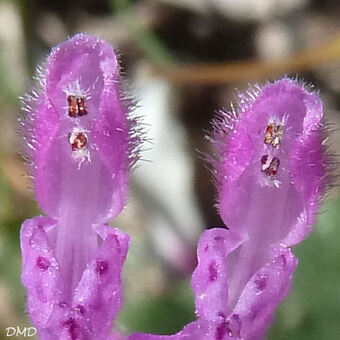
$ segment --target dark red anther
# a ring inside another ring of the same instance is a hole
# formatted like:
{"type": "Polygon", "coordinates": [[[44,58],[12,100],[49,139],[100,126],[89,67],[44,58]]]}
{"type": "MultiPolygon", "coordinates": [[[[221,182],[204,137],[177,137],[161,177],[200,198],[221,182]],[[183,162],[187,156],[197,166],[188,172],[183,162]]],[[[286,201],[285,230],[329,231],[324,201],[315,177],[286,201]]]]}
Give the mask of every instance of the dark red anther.
{"type": "Polygon", "coordinates": [[[269,176],[272,178],[277,174],[278,168],[280,164],[280,162],[278,158],[274,157],[271,162],[269,168],[267,169],[268,171],[269,176]]]}
{"type": "Polygon", "coordinates": [[[266,132],[270,134],[272,134],[274,130],[274,126],[271,124],[270,123],[267,127],[266,132]]]}
{"type": "Polygon", "coordinates": [[[283,136],[283,125],[281,124],[277,124],[271,123],[267,126],[265,134],[264,143],[268,145],[272,145],[275,148],[279,148],[281,144],[281,140],[283,136]]]}
{"type": "Polygon", "coordinates": [[[87,110],[84,97],[77,97],[78,112],[78,116],[88,115],[87,114],[87,110]]]}
{"type": "Polygon", "coordinates": [[[273,157],[270,162],[269,164],[268,159],[268,155],[264,155],[261,159],[262,169],[261,171],[265,173],[266,175],[272,179],[274,179],[278,171],[279,165],[280,165],[280,161],[277,157],[273,157]]]}
{"type": "Polygon", "coordinates": [[[67,97],[68,105],[68,115],[73,118],[77,117],[78,109],[76,96],[72,95],[70,95],[67,97]]]}
{"type": "Polygon", "coordinates": [[[85,135],[81,132],[77,132],[79,133],[71,133],[69,136],[69,143],[70,143],[72,147],[72,151],[74,151],[81,150],[85,148],[87,144],[87,139],[85,135]]]}

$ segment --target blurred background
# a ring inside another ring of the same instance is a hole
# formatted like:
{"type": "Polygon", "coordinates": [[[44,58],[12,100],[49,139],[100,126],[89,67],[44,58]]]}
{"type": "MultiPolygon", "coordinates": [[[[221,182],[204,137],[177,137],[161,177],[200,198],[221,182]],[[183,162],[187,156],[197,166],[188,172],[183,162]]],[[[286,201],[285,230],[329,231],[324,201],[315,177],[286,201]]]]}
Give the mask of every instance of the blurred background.
{"type": "MultiPolygon", "coordinates": [[[[94,34],[110,42],[120,52],[123,71],[138,102],[137,113],[143,115],[150,143],[146,143],[142,161],[132,174],[129,200],[124,212],[112,223],[131,235],[132,241],[128,259],[124,269],[124,305],[116,323],[119,329],[126,332],[141,331],[169,334],[177,331],[194,318],[193,298],[190,287],[190,277],[196,263],[196,243],[204,228],[223,225],[214,207],[215,191],[210,174],[199,152],[209,152],[210,147],[204,136],[215,111],[222,107],[228,108],[235,99],[235,89],[245,90],[250,82],[264,82],[287,74],[314,84],[324,101],[326,117],[334,129],[329,142],[332,153],[339,153],[340,141],[340,3],[336,0],[60,0],[0,0],[0,324],[0,339],[6,339],[5,327],[31,326],[25,310],[25,293],[20,281],[21,262],[19,244],[19,231],[22,221],[41,213],[35,202],[24,164],[19,154],[20,144],[17,123],[20,106],[18,97],[30,88],[35,67],[44,61],[50,48],[78,32],[94,34]]],[[[313,233],[294,250],[300,261],[290,295],[279,308],[267,339],[340,339],[340,190],[335,187],[330,192],[322,208],[313,233]]]]}

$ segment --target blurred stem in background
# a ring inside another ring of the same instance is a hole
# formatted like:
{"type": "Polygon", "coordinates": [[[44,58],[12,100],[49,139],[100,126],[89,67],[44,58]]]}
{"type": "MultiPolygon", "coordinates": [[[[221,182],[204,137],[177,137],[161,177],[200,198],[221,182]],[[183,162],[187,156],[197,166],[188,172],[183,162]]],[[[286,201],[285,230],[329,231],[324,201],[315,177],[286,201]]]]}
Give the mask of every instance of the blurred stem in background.
{"type": "Polygon", "coordinates": [[[175,83],[182,84],[226,84],[239,82],[258,81],[268,77],[281,76],[286,73],[302,72],[340,59],[340,36],[338,35],[320,46],[316,46],[311,49],[299,51],[286,58],[264,62],[254,60],[223,63],[204,63],[175,65],[172,67],[160,67],[155,65],[153,69],[156,74],[162,76],[175,83]]]}
{"type": "MultiPolygon", "coordinates": [[[[340,36],[336,36],[320,46],[316,46],[310,49],[299,51],[285,58],[277,60],[267,61],[248,60],[235,62],[217,63],[176,64],[174,59],[163,42],[153,30],[149,26],[137,27],[133,24],[129,28],[135,44],[143,51],[146,58],[151,62],[154,73],[178,84],[224,84],[240,82],[256,81],[288,73],[302,72],[340,59],[340,36]]],[[[130,0],[111,0],[111,9],[114,15],[118,15],[123,13],[133,16],[133,5],[130,0]]]]}

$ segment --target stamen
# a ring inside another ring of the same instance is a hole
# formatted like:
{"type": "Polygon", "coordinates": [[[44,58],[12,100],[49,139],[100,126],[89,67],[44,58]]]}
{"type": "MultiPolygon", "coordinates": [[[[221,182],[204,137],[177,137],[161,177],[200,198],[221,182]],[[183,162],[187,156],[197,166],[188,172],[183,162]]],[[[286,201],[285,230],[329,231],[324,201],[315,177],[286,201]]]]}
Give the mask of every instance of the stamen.
{"type": "Polygon", "coordinates": [[[273,157],[270,161],[268,155],[264,155],[263,157],[262,155],[261,162],[262,166],[261,171],[267,176],[271,179],[275,179],[280,164],[280,160],[276,157],[273,157]]]}
{"type": "Polygon", "coordinates": [[[77,101],[76,96],[72,95],[68,95],[67,97],[68,105],[68,115],[73,118],[75,118],[76,117],[78,112],[77,101]]]}
{"type": "Polygon", "coordinates": [[[283,124],[281,124],[269,123],[266,129],[264,141],[264,143],[268,145],[271,145],[275,148],[279,148],[281,144],[281,140],[283,136],[283,124]]]}
{"type": "Polygon", "coordinates": [[[84,150],[86,147],[87,143],[87,139],[85,133],[77,131],[74,131],[69,134],[69,143],[70,143],[72,147],[72,151],[84,150]]]}
{"type": "Polygon", "coordinates": [[[72,148],[72,158],[77,161],[78,161],[78,168],[79,170],[81,166],[86,160],[90,163],[91,161],[90,156],[90,152],[88,146],[88,137],[87,133],[88,131],[83,129],[79,127],[74,127],[68,136],[68,141],[72,148]]]}
{"type": "Polygon", "coordinates": [[[73,118],[77,118],[75,117],[80,116],[86,115],[88,114],[84,96],[67,95],[68,107],[68,115],[73,118]]]}
{"type": "Polygon", "coordinates": [[[80,116],[87,115],[88,112],[87,111],[84,97],[78,97],[77,99],[78,111],[78,115],[80,116]]]}

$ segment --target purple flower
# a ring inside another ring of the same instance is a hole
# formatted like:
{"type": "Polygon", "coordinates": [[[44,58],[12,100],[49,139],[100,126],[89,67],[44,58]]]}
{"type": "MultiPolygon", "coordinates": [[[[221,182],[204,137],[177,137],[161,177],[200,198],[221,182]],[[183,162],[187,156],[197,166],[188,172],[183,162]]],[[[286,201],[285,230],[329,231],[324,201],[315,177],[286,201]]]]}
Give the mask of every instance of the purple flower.
{"type": "Polygon", "coordinates": [[[214,122],[215,131],[213,138],[217,151],[217,156],[214,162],[218,192],[218,207],[220,214],[226,225],[243,235],[244,243],[231,256],[230,262],[231,268],[242,268],[242,270],[231,269],[229,300],[231,307],[235,306],[243,288],[253,274],[270,260],[272,248],[290,247],[299,243],[309,232],[319,205],[320,200],[325,188],[327,174],[326,169],[327,160],[323,145],[323,113],[322,102],[316,94],[309,91],[296,81],[289,79],[284,79],[265,86],[249,90],[246,95],[239,94],[239,109],[228,113],[221,112],[214,122]]]}
{"type": "Polygon", "coordinates": [[[198,265],[192,277],[192,285],[195,295],[196,311],[198,319],[184,328],[181,332],[171,336],[162,336],[143,334],[132,334],[130,340],[184,339],[197,340],[217,340],[236,339],[251,340],[262,339],[273,318],[276,307],[289,291],[293,273],[298,262],[289,248],[300,242],[310,230],[327,180],[327,160],[323,146],[323,119],[322,104],[318,96],[294,80],[284,79],[260,88],[250,89],[247,95],[239,95],[239,109],[220,113],[214,120],[214,132],[211,138],[217,151],[212,159],[218,192],[218,210],[229,230],[215,229],[206,231],[201,238],[198,249],[198,265]]]}
{"type": "Polygon", "coordinates": [[[92,36],[79,34],[53,49],[47,60],[45,70],[38,72],[39,89],[24,98],[27,115],[21,122],[23,129],[34,182],[36,196],[41,208],[48,217],[37,217],[24,222],[21,232],[21,244],[23,259],[22,280],[27,290],[28,308],[33,323],[42,339],[108,339],[113,320],[120,306],[121,296],[121,286],[120,275],[129,245],[129,237],[117,229],[110,228],[106,224],[122,210],[126,198],[128,170],[138,157],[137,149],[140,136],[135,120],[129,117],[129,103],[123,100],[117,56],[109,44],[92,36]]]}

